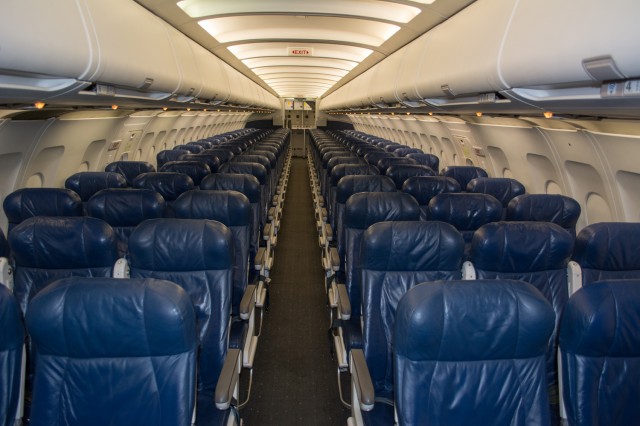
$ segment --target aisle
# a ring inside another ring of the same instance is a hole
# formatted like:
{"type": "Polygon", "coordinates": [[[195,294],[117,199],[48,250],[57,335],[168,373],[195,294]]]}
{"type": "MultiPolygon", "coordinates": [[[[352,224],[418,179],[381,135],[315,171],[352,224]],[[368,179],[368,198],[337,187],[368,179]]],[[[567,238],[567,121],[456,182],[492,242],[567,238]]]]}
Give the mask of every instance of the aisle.
{"type": "Polygon", "coordinates": [[[342,407],[338,395],[335,372],[335,362],[330,358],[328,334],[328,317],[325,305],[325,293],[323,287],[323,271],[320,264],[320,249],[318,245],[306,159],[293,158],[283,217],[276,252],[276,264],[272,273],[271,296],[271,307],[264,321],[264,327],[255,361],[254,381],[251,402],[240,412],[246,426],[304,425],[309,426],[345,425],[350,412],[342,407]]]}

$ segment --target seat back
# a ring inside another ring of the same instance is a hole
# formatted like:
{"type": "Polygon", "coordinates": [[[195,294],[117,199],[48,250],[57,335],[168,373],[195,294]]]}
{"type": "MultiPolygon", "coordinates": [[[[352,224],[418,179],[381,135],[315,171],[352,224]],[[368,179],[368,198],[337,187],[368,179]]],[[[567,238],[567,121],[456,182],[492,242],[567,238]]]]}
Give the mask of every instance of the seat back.
{"type": "Polygon", "coordinates": [[[364,155],[364,158],[366,162],[372,165],[377,166],[379,160],[380,160],[384,158],[392,158],[396,157],[392,154],[385,151],[379,151],[373,151],[368,153],[364,155]]]}
{"type": "Polygon", "coordinates": [[[568,286],[567,267],[573,248],[573,237],[565,230],[553,223],[537,222],[500,222],[484,225],[474,234],[471,245],[470,255],[478,279],[516,279],[531,283],[539,290],[551,304],[556,314],[556,322],[547,353],[547,382],[551,393],[554,397],[550,402],[554,405],[558,403],[555,397],[557,393],[557,366],[556,361],[558,324],[568,297],[568,286]]]}
{"type": "Polygon", "coordinates": [[[131,186],[134,179],[139,175],[143,173],[156,172],[155,167],[150,163],[143,161],[116,161],[108,164],[105,168],[105,172],[112,172],[119,173],[125,177],[128,186],[131,186]]]}
{"type": "Polygon", "coordinates": [[[160,172],[169,172],[182,173],[188,175],[193,180],[194,186],[198,186],[204,177],[210,174],[211,170],[206,163],[199,161],[185,161],[179,160],[177,161],[173,161],[166,163],[160,168],[160,172]]]}
{"type": "Polygon", "coordinates": [[[0,283],[0,378],[0,426],[14,426],[18,412],[18,408],[20,404],[20,394],[22,370],[22,355],[25,337],[20,308],[14,296],[8,288],[0,283]]]}
{"type": "Polygon", "coordinates": [[[479,167],[473,166],[447,166],[442,172],[442,176],[450,177],[458,181],[463,191],[466,190],[468,183],[473,179],[481,177],[488,177],[487,172],[483,169],[479,167]]]}
{"type": "Polygon", "coordinates": [[[524,185],[515,179],[507,178],[493,178],[485,177],[483,178],[477,178],[473,179],[467,184],[466,191],[472,193],[481,193],[490,195],[500,201],[503,207],[506,216],[506,209],[510,201],[517,196],[524,194],[526,191],[524,185]]]}
{"type": "Polygon", "coordinates": [[[250,252],[251,222],[251,206],[248,198],[239,192],[224,190],[192,190],[181,195],[174,204],[175,217],[183,219],[205,219],[218,221],[227,227],[233,233],[235,260],[233,270],[233,288],[232,311],[233,315],[239,315],[240,302],[247,287],[250,252]]]}
{"type": "Polygon", "coordinates": [[[159,170],[165,164],[172,161],[178,161],[181,156],[191,154],[191,151],[184,149],[173,149],[171,150],[163,150],[159,152],[156,156],[157,169],[159,170]]]}
{"type": "Polygon", "coordinates": [[[197,154],[202,152],[205,148],[199,145],[189,144],[180,144],[175,146],[173,149],[176,150],[186,150],[194,154],[197,154]]]}
{"type": "Polygon", "coordinates": [[[196,339],[194,313],[189,298],[181,288],[170,282],[152,279],[123,281],[111,278],[84,278],[74,277],[57,281],[35,298],[26,317],[26,322],[37,356],[30,424],[58,426],[146,424],[165,426],[190,425],[195,401],[196,339]]]}
{"type": "Polygon", "coordinates": [[[217,157],[205,154],[188,154],[180,157],[179,161],[195,161],[200,162],[207,165],[212,173],[217,172],[220,166],[220,161],[217,157]]]}
{"type": "Polygon", "coordinates": [[[230,150],[224,149],[212,148],[214,149],[207,149],[200,154],[205,155],[209,155],[217,157],[219,160],[221,165],[230,161],[236,156],[230,150]]]}
{"type": "Polygon", "coordinates": [[[82,216],[83,212],[82,199],[73,191],[68,189],[54,188],[24,188],[15,191],[7,195],[3,203],[3,208],[8,221],[8,230],[9,232],[17,225],[29,218],[37,216],[82,216]]]}
{"type": "Polygon", "coordinates": [[[35,294],[57,279],[71,276],[106,277],[111,275],[113,266],[118,258],[117,239],[113,229],[105,222],[99,219],[90,217],[33,217],[14,227],[9,234],[9,241],[15,263],[14,284],[14,292],[23,312],[26,312],[28,303],[35,294]]]}
{"type": "Polygon", "coordinates": [[[419,164],[424,165],[431,168],[433,171],[437,172],[439,169],[439,159],[436,155],[424,153],[410,153],[405,156],[414,160],[419,164]]]}
{"type": "Polygon", "coordinates": [[[196,313],[197,332],[200,344],[198,359],[198,391],[212,392],[215,388],[227,349],[229,323],[231,316],[231,307],[234,257],[233,246],[233,235],[230,230],[219,222],[206,220],[165,218],[148,220],[140,224],[129,237],[129,254],[130,274],[132,278],[153,278],[164,279],[176,283],[189,294],[196,313]]]}
{"type": "Polygon", "coordinates": [[[412,159],[404,157],[398,157],[392,156],[394,157],[384,157],[378,160],[376,165],[380,171],[381,174],[386,174],[388,168],[394,165],[417,165],[416,161],[412,159]]]}
{"type": "Polygon", "coordinates": [[[582,229],[576,238],[573,258],[580,266],[582,274],[582,284],[587,285],[599,280],[613,279],[640,278],[640,250],[638,250],[638,241],[640,241],[640,223],[609,222],[592,224],[582,229]]]}
{"type": "Polygon", "coordinates": [[[523,194],[512,199],[509,203],[507,209],[507,220],[512,221],[536,221],[551,222],[557,224],[570,232],[574,238],[576,235],[576,224],[582,211],[577,201],[567,196],[554,194],[523,194]]]}
{"type": "Polygon", "coordinates": [[[4,232],[0,229],[0,257],[10,258],[10,248],[4,232]]]}
{"type": "Polygon", "coordinates": [[[258,181],[260,185],[260,204],[259,219],[260,227],[264,226],[266,222],[269,201],[268,194],[268,176],[266,168],[262,164],[254,163],[231,162],[223,165],[220,170],[220,173],[243,174],[248,174],[254,176],[258,181]]]}
{"type": "Polygon", "coordinates": [[[397,305],[401,298],[410,288],[424,281],[447,280],[458,280],[462,278],[461,273],[463,258],[464,243],[461,236],[451,225],[442,222],[396,221],[372,224],[364,233],[362,237],[359,271],[362,299],[363,349],[377,396],[392,397],[393,391],[393,368],[391,347],[393,339],[393,327],[397,305]]]}
{"type": "Polygon", "coordinates": [[[79,172],[66,179],[65,184],[65,188],[69,189],[77,193],[83,202],[88,201],[91,196],[102,189],[115,188],[124,188],[128,186],[125,177],[119,173],[111,172],[79,172]]]}
{"type": "Polygon", "coordinates": [[[404,183],[408,178],[419,176],[435,176],[436,173],[430,168],[424,165],[412,164],[397,164],[389,167],[386,172],[387,176],[391,177],[394,181],[398,190],[401,190],[404,183]]]}
{"type": "Polygon", "coordinates": [[[569,425],[613,425],[636,424],[640,415],[640,406],[633,398],[640,390],[640,332],[639,327],[640,279],[626,280],[608,280],[592,283],[574,293],[567,304],[562,318],[560,330],[560,356],[562,360],[563,400],[569,425]]]}
{"type": "Polygon", "coordinates": [[[345,284],[351,303],[352,317],[360,316],[361,294],[359,272],[361,251],[360,247],[362,236],[369,226],[379,222],[388,221],[419,221],[420,211],[418,204],[410,195],[399,192],[367,192],[353,194],[345,204],[344,222],[345,256],[344,262],[345,284]]]}
{"type": "Polygon", "coordinates": [[[421,209],[421,220],[427,220],[428,216],[428,204],[432,198],[441,193],[456,193],[461,191],[459,184],[455,179],[442,176],[417,176],[406,179],[402,187],[402,191],[408,193],[414,197],[419,204],[421,209]]]}
{"type": "Polygon", "coordinates": [[[423,151],[417,148],[405,147],[400,147],[402,148],[395,149],[393,152],[396,156],[401,157],[405,157],[409,154],[421,154],[424,152],[423,151]]]}
{"type": "Polygon", "coordinates": [[[542,295],[528,283],[509,280],[478,280],[480,281],[434,282],[419,285],[408,291],[399,304],[395,321],[394,352],[397,411],[400,425],[450,425],[483,422],[498,425],[549,425],[550,421],[548,399],[545,389],[545,354],[548,340],[554,325],[554,312],[542,295]]]}
{"type": "Polygon", "coordinates": [[[108,223],[114,231],[118,240],[118,248],[119,256],[123,258],[126,254],[129,236],[138,224],[147,219],[165,217],[165,202],[161,195],[151,189],[106,189],[100,191],[92,196],[86,204],[87,215],[101,219],[108,223]]]}
{"type": "Polygon", "coordinates": [[[132,187],[139,189],[150,189],[160,194],[165,201],[165,215],[170,218],[173,214],[172,203],[183,193],[194,188],[193,180],[187,175],[182,173],[168,172],[153,172],[142,174],[135,178],[132,187]]]}
{"type": "Polygon", "coordinates": [[[370,176],[374,176],[379,174],[378,168],[367,164],[341,164],[333,167],[329,180],[329,185],[327,193],[330,219],[331,226],[335,228],[335,219],[336,189],[338,183],[343,177],[351,175],[370,176]]]}

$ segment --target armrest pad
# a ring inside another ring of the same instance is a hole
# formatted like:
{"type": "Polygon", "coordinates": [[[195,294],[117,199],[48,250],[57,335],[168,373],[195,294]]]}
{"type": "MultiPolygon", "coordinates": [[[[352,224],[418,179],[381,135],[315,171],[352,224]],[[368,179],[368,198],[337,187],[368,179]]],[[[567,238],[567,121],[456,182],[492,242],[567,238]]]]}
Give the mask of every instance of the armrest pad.
{"type": "Polygon", "coordinates": [[[322,221],[325,222],[327,222],[328,218],[328,213],[326,209],[326,208],[323,207],[321,210],[322,221]]]}
{"type": "Polygon", "coordinates": [[[337,284],[338,296],[338,305],[341,315],[342,319],[346,320],[350,318],[351,312],[351,307],[349,298],[345,284],[337,284]]]}
{"type": "Polygon", "coordinates": [[[256,270],[261,270],[264,265],[266,256],[266,247],[260,247],[257,252],[256,257],[255,255],[254,268],[256,270]]]}
{"type": "Polygon", "coordinates": [[[271,235],[272,224],[269,223],[265,225],[263,231],[263,240],[269,240],[271,235]]]}
{"type": "Polygon", "coordinates": [[[336,272],[340,270],[340,257],[338,252],[338,248],[333,247],[331,248],[330,249],[330,259],[331,267],[334,272],[336,272]]]}
{"type": "Polygon", "coordinates": [[[6,286],[9,290],[13,291],[14,285],[13,270],[7,257],[0,257],[0,285],[6,286]]]}
{"type": "Polygon", "coordinates": [[[240,364],[241,352],[239,349],[229,349],[221,372],[216,386],[214,399],[216,406],[219,410],[225,410],[229,408],[233,397],[234,389],[238,381],[240,364]]]}
{"type": "Polygon", "coordinates": [[[332,241],[333,239],[333,230],[331,226],[329,224],[325,223],[324,226],[324,230],[325,236],[328,241],[332,241]]]}
{"type": "Polygon", "coordinates": [[[253,310],[255,306],[255,297],[256,285],[248,285],[243,296],[241,300],[240,307],[240,317],[244,320],[248,320],[250,315],[253,310]]]}
{"type": "Polygon", "coordinates": [[[123,258],[119,258],[116,262],[113,269],[113,278],[126,279],[130,278],[130,268],[127,259],[123,258]]]}
{"type": "Polygon", "coordinates": [[[318,205],[322,207],[323,206],[325,205],[324,198],[321,196],[319,196],[318,199],[318,205]]]}
{"type": "Polygon", "coordinates": [[[268,211],[268,218],[269,220],[273,220],[274,219],[276,215],[276,211],[275,207],[270,207],[268,211]]]}
{"type": "Polygon", "coordinates": [[[355,386],[357,400],[360,406],[363,411],[370,411],[374,408],[375,398],[375,392],[366,361],[362,349],[354,349],[351,350],[352,364],[352,380],[355,386]]]}

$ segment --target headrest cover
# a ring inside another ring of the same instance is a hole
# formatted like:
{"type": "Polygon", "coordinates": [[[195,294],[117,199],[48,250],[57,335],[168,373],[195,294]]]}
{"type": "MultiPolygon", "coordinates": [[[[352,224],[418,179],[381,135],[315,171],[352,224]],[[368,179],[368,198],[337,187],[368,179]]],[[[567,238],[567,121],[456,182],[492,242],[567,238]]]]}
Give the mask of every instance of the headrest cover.
{"type": "Polygon", "coordinates": [[[500,201],[505,209],[506,208],[510,200],[517,196],[524,194],[526,191],[524,185],[514,179],[508,178],[486,178],[477,178],[473,179],[467,184],[466,191],[474,193],[483,193],[491,195],[500,201]]]}
{"type": "Polygon", "coordinates": [[[545,222],[495,222],[484,225],[475,232],[471,244],[471,261],[477,269],[498,272],[529,272],[561,269],[566,267],[570,258],[573,248],[573,237],[565,230],[556,224],[545,222]]]}
{"type": "Polygon", "coordinates": [[[405,157],[409,154],[421,154],[424,152],[423,151],[417,148],[403,147],[393,151],[393,153],[397,156],[401,157],[405,157]]]}
{"type": "MultiPolygon", "coordinates": [[[[277,158],[276,154],[272,151],[267,148],[269,147],[266,147],[262,148],[253,149],[247,154],[261,156],[266,158],[269,160],[270,164],[270,168],[275,168],[277,164],[277,158]]],[[[272,149],[276,150],[275,148],[272,149]]]]}
{"type": "Polygon", "coordinates": [[[116,161],[109,164],[105,167],[105,172],[112,172],[119,173],[123,175],[127,181],[128,185],[130,185],[135,177],[143,173],[154,172],[156,171],[154,166],[148,162],[142,161],[116,161]]]}
{"type": "Polygon", "coordinates": [[[165,210],[165,201],[159,193],[149,189],[106,189],[100,191],[90,198],[87,204],[87,215],[99,218],[114,226],[124,227],[131,226],[135,226],[145,219],[163,217],[165,210]]]}
{"type": "Polygon", "coordinates": [[[559,332],[560,346],[563,351],[578,355],[594,357],[610,357],[623,358],[640,357],[640,331],[638,327],[640,320],[640,280],[610,280],[597,282],[581,288],[570,298],[564,310],[559,332]]]}
{"type": "Polygon", "coordinates": [[[161,172],[169,172],[184,173],[191,177],[195,185],[199,185],[200,181],[206,176],[212,172],[209,166],[202,162],[198,161],[171,161],[164,164],[160,169],[161,172]]]}
{"type": "Polygon", "coordinates": [[[179,144],[181,145],[177,145],[173,148],[176,150],[186,150],[192,153],[196,154],[201,152],[205,149],[202,146],[189,144],[179,144]]]}
{"type": "Polygon", "coordinates": [[[120,358],[140,356],[163,356],[183,353],[194,349],[196,344],[195,315],[190,298],[182,288],[168,281],[152,279],[129,279],[70,277],[56,281],[41,291],[32,299],[26,318],[26,324],[40,354],[78,358],[120,358]]]}
{"type": "Polygon", "coordinates": [[[217,157],[209,155],[203,154],[188,154],[180,157],[180,161],[196,161],[201,162],[207,165],[210,169],[213,174],[219,169],[220,165],[220,161],[217,157]]]}
{"type": "Polygon", "coordinates": [[[77,193],[83,201],[87,201],[91,196],[100,190],[110,188],[123,188],[127,187],[127,182],[124,176],[119,173],[109,172],[79,172],[66,179],[65,184],[65,188],[69,189],[77,193]]]}
{"type": "Polygon", "coordinates": [[[336,186],[336,202],[339,203],[344,204],[351,195],[361,192],[395,192],[396,190],[395,184],[392,179],[387,176],[377,175],[372,176],[351,175],[342,177],[336,186]]]}
{"type": "Polygon", "coordinates": [[[210,149],[215,145],[211,141],[204,139],[196,141],[188,142],[187,145],[198,145],[202,147],[206,150],[206,149],[210,149]]]}
{"type": "Polygon", "coordinates": [[[177,218],[192,219],[204,219],[215,220],[222,223],[227,226],[249,226],[251,222],[251,208],[249,200],[246,196],[237,191],[205,190],[192,190],[182,194],[173,204],[174,213],[177,218]]]}
{"type": "Polygon", "coordinates": [[[428,215],[430,220],[440,220],[452,224],[460,231],[475,230],[487,223],[500,221],[502,216],[502,204],[492,196],[485,194],[461,193],[443,193],[437,195],[430,200],[428,207],[428,215]]]}
{"type": "Polygon", "coordinates": [[[420,205],[427,205],[433,197],[441,193],[456,193],[461,191],[459,183],[454,179],[442,176],[415,176],[405,180],[402,188],[403,192],[409,193],[417,200],[420,205]]]}
{"type": "Polygon", "coordinates": [[[508,204],[507,219],[516,221],[520,220],[553,222],[565,228],[575,228],[576,224],[581,212],[581,208],[577,201],[567,196],[552,194],[523,194],[512,199],[508,204]]]}
{"type": "Polygon", "coordinates": [[[232,162],[224,164],[220,169],[219,172],[224,173],[249,174],[255,176],[258,180],[261,186],[267,183],[267,171],[265,167],[261,164],[257,163],[252,163],[232,162]]]}
{"type": "Polygon", "coordinates": [[[396,188],[401,189],[403,184],[408,178],[416,176],[434,176],[435,172],[430,168],[426,166],[415,164],[398,164],[392,165],[386,170],[386,175],[392,178],[396,184],[396,188]]]}
{"type": "Polygon", "coordinates": [[[382,174],[386,174],[387,169],[393,165],[408,164],[412,164],[417,165],[416,161],[409,158],[402,158],[393,156],[395,157],[387,157],[379,159],[376,165],[379,169],[382,174]]]}
{"type": "Polygon", "coordinates": [[[235,162],[248,163],[255,163],[262,164],[269,171],[272,167],[271,161],[266,156],[260,155],[252,155],[245,153],[245,154],[235,157],[233,161],[235,162]]]}
{"type": "Polygon", "coordinates": [[[364,163],[364,160],[353,155],[348,157],[335,157],[331,158],[327,164],[327,171],[330,175],[333,169],[337,166],[343,164],[360,164],[364,163]]]}
{"type": "Polygon", "coordinates": [[[208,176],[201,182],[200,187],[201,190],[226,190],[237,191],[245,195],[252,204],[260,202],[261,191],[260,190],[260,184],[258,180],[255,176],[249,174],[227,173],[216,173],[208,176]]]}
{"type": "Polygon", "coordinates": [[[233,250],[233,238],[230,230],[222,224],[215,221],[196,219],[172,219],[167,218],[146,220],[135,228],[129,239],[129,256],[132,267],[149,270],[166,271],[190,271],[230,269],[234,264],[233,250]]]}
{"type": "Polygon", "coordinates": [[[0,284],[0,352],[21,349],[24,343],[24,330],[22,321],[20,308],[12,292],[4,285],[0,284]]]}
{"type": "Polygon", "coordinates": [[[211,155],[217,157],[220,161],[221,164],[228,162],[232,159],[233,159],[235,155],[230,150],[224,149],[219,149],[216,148],[212,149],[208,149],[202,152],[201,154],[206,155],[211,155]]]}
{"type": "Polygon", "coordinates": [[[179,160],[182,155],[187,155],[192,152],[185,149],[174,149],[172,150],[162,150],[156,155],[156,159],[158,168],[170,161],[175,161],[179,160]]]}
{"type": "Polygon", "coordinates": [[[426,222],[413,221],[405,222],[382,222],[371,225],[364,233],[361,248],[362,268],[371,270],[392,271],[428,271],[461,270],[464,248],[464,240],[458,231],[452,226],[446,223],[436,221],[426,222]]]}
{"type": "Polygon", "coordinates": [[[9,239],[16,265],[26,267],[46,269],[69,269],[92,268],[112,266],[118,258],[117,247],[117,240],[112,228],[102,220],[90,217],[33,217],[14,227],[9,234],[9,239]]]}
{"type": "Polygon", "coordinates": [[[487,172],[483,169],[479,167],[473,166],[450,166],[445,168],[442,174],[447,177],[453,178],[459,182],[462,189],[466,189],[468,182],[475,178],[482,177],[488,177],[487,172]]]}
{"type": "Polygon", "coordinates": [[[376,151],[365,154],[364,158],[368,163],[373,165],[377,165],[379,160],[383,158],[392,158],[396,157],[392,154],[385,151],[376,151]]]}
{"type": "Polygon", "coordinates": [[[326,169],[330,160],[334,158],[354,158],[354,154],[342,147],[338,148],[323,148],[320,153],[322,156],[322,167],[326,169]]]}
{"type": "Polygon", "coordinates": [[[582,268],[586,268],[613,271],[640,270],[640,251],[637,246],[640,239],[640,223],[607,222],[609,223],[596,223],[583,228],[576,238],[573,260],[579,263],[582,268]]]}
{"type": "Polygon", "coordinates": [[[374,166],[366,164],[341,164],[334,167],[331,172],[331,185],[333,186],[337,185],[339,180],[343,177],[349,175],[362,175],[369,176],[378,175],[379,173],[378,169],[374,166]]]}
{"type": "Polygon", "coordinates": [[[383,193],[379,192],[377,193],[371,192],[369,193],[357,193],[351,196],[347,201],[345,205],[345,227],[360,229],[366,229],[371,225],[378,222],[387,221],[406,221],[419,220],[420,212],[419,206],[413,197],[408,194],[399,192],[383,193]]]}
{"type": "Polygon", "coordinates": [[[482,360],[521,359],[535,357],[545,353],[548,341],[554,327],[555,315],[552,306],[535,287],[525,282],[512,280],[478,280],[474,281],[439,281],[417,285],[408,291],[398,305],[395,326],[395,353],[413,360],[467,361],[482,360]]]}
{"type": "Polygon", "coordinates": [[[414,160],[419,164],[427,166],[431,168],[432,170],[437,171],[439,170],[439,159],[436,155],[423,153],[410,153],[405,156],[414,160]]]}
{"type": "Polygon", "coordinates": [[[187,174],[172,172],[154,172],[142,174],[135,178],[132,184],[133,188],[146,189],[150,189],[157,192],[167,201],[173,201],[182,193],[194,188],[193,180],[187,174]]]}
{"type": "Polygon", "coordinates": [[[17,224],[31,217],[38,216],[80,216],[83,214],[82,205],[82,201],[79,195],[73,191],[68,189],[54,188],[23,188],[13,192],[6,197],[3,204],[4,211],[10,224],[17,224]]]}

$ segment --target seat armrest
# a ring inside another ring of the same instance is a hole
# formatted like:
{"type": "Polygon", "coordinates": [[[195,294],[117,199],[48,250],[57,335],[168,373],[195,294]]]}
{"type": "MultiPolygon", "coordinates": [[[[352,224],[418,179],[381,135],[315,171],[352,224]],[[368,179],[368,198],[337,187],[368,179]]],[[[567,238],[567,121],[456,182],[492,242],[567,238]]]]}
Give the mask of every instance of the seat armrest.
{"type": "Polygon", "coordinates": [[[324,223],[324,231],[325,237],[327,240],[328,241],[332,241],[333,239],[333,231],[332,227],[328,223],[324,223]]]}
{"type": "Polygon", "coordinates": [[[248,320],[252,311],[254,310],[255,306],[255,297],[256,285],[248,285],[243,296],[241,300],[240,307],[240,318],[244,320],[248,320]]]}
{"type": "Polygon", "coordinates": [[[351,402],[355,404],[357,401],[362,411],[370,411],[374,408],[375,400],[375,393],[370,373],[362,349],[351,349],[351,360],[352,382],[356,391],[355,400],[351,402]]]}
{"type": "Polygon", "coordinates": [[[272,224],[268,223],[264,226],[263,233],[263,240],[267,241],[268,240],[270,239],[272,227],[272,224]]]}
{"type": "Polygon", "coordinates": [[[351,307],[349,297],[347,292],[346,285],[342,284],[337,284],[336,286],[338,293],[338,306],[342,319],[346,320],[350,319],[351,311],[351,307]]]}
{"type": "Polygon", "coordinates": [[[270,207],[268,211],[268,218],[271,222],[272,221],[276,218],[276,208],[274,207],[270,207]]]}
{"type": "Polygon", "coordinates": [[[323,207],[321,210],[321,218],[323,222],[327,222],[328,220],[328,214],[327,209],[323,207]]]}
{"type": "Polygon", "coordinates": [[[580,265],[574,261],[569,261],[567,268],[568,287],[569,296],[575,293],[582,285],[582,273],[580,265]]]}
{"type": "Polygon", "coordinates": [[[265,264],[266,254],[266,247],[260,247],[257,252],[254,262],[254,269],[258,271],[262,269],[265,264]]]}
{"type": "Polygon", "coordinates": [[[230,407],[239,378],[239,374],[241,363],[241,351],[238,349],[229,349],[218,380],[215,391],[214,399],[216,407],[220,410],[225,410],[230,407]]]}
{"type": "Polygon", "coordinates": [[[340,257],[338,252],[338,248],[332,247],[330,249],[330,259],[331,267],[334,272],[336,272],[340,270],[340,257]]]}
{"type": "Polygon", "coordinates": [[[473,265],[470,261],[464,261],[462,267],[462,276],[463,280],[475,280],[476,278],[476,273],[475,269],[473,265]]]}
{"type": "Polygon", "coordinates": [[[9,259],[5,257],[0,257],[0,285],[6,286],[9,290],[13,291],[14,285],[14,280],[13,269],[9,263],[9,259]]]}
{"type": "Polygon", "coordinates": [[[119,258],[114,265],[113,272],[113,278],[126,279],[130,278],[130,268],[128,262],[125,258],[119,258]]]}

